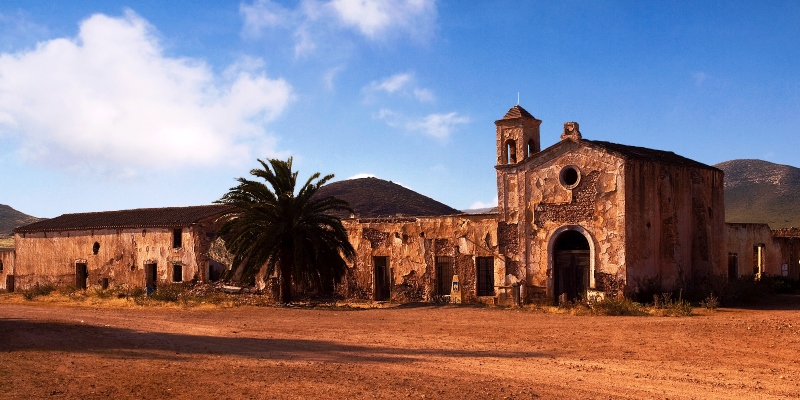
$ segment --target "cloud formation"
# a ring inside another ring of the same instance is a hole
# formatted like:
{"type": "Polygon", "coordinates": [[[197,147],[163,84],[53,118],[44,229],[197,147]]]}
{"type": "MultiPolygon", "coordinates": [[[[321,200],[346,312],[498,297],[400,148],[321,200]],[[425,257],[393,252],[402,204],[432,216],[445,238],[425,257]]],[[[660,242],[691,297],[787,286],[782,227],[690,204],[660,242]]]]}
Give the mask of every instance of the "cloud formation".
{"type": "Polygon", "coordinates": [[[287,29],[293,32],[295,40],[294,48],[296,57],[307,56],[317,48],[317,40],[325,36],[328,41],[334,32],[344,30],[353,31],[369,40],[376,41],[398,36],[408,37],[421,41],[431,36],[434,30],[437,13],[434,0],[303,0],[294,8],[286,8],[271,0],[255,0],[251,3],[241,3],[240,12],[244,21],[243,32],[246,36],[259,37],[268,29],[287,29]]]}
{"type": "Polygon", "coordinates": [[[378,81],[373,81],[362,90],[365,95],[365,102],[371,102],[377,93],[384,93],[390,95],[400,94],[406,96],[412,97],[422,103],[431,103],[435,101],[435,97],[433,93],[430,89],[418,87],[413,83],[415,79],[413,73],[398,73],[378,81]]]}
{"type": "Polygon", "coordinates": [[[433,113],[420,118],[413,118],[407,117],[402,114],[389,109],[382,109],[372,117],[383,121],[391,127],[401,129],[412,132],[419,132],[442,141],[446,141],[459,125],[466,124],[470,122],[469,118],[461,115],[456,112],[444,113],[433,113]]]}
{"type": "Polygon", "coordinates": [[[497,207],[498,203],[498,198],[496,195],[493,200],[487,203],[485,203],[481,201],[477,201],[472,204],[469,208],[470,209],[477,209],[488,208],[497,207]]]}
{"type": "Polygon", "coordinates": [[[165,168],[226,163],[232,160],[253,158],[250,148],[261,147],[258,156],[275,152],[275,139],[265,135],[264,124],[278,117],[292,98],[292,87],[282,79],[269,79],[263,71],[259,60],[246,60],[230,67],[221,74],[215,74],[202,60],[165,57],[152,25],[131,11],[127,11],[121,18],[97,14],[82,22],[77,37],[55,39],[39,43],[34,50],[0,54],[0,131],[21,137],[22,151],[28,158],[68,167],[87,167],[129,176],[140,169],[165,168]]]}

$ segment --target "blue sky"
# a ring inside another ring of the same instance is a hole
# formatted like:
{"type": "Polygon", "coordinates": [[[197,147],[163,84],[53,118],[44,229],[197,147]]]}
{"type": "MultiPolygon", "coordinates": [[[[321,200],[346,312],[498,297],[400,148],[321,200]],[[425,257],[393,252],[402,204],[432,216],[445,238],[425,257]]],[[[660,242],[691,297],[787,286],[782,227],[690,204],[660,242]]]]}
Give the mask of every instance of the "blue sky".
{"type": "Polygon", "coordinates": [[[262,158],[293,156],[300,175],[335,173],[336,179],[372,175],[396,182],[459,209],[488,205],[496,201],[494,122],[518,102],[540,120],[543,148],[556,143],[565,121],[578,121],[583,137],[666,150],[709,164],[749,157],[800,167],[800,1],[650,2],[531,1],[463,2],[419,0],[195,1],[101,1],[3,1],[0,10],[0,202],[34,216],[51,217],[65,213],[133,208],[207,204],[217,199],[262,158]]]}

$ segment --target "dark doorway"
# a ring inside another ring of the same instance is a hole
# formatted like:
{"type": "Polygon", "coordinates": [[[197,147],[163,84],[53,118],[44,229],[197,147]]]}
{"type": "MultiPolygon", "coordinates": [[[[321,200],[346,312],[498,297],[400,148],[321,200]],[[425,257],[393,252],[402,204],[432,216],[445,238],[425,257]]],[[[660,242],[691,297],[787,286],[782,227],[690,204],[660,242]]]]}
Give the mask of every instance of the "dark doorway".
{"type": "Polygon", "coordinates": [[[157,275],[157,264],[153,263],[144,265],[145,273],[145,289],[147,294],[153,293],[156,289],[157,275]]]}
{"type": "Polygon", "coordinates": [[[734,280],[738,279],[738,253],[729,253],[728,258],[728,276],[730,280],[734,280]]]}
{"type": "Polygon", "coordinates": [[[76,270],[75,274],[76,280],[76,285],[77,289],[86,289],[87,287],[88,274],[87,265],[84,263],[76,263],[76,270]]]}
{"type": "Polygon", "coordinates": [[[476,291],[477,296],[494,296],[494,257],[476,257],[476,272],[477,286],[476,291]]]}
{"type": "Polygon", "coordinates": [[[374,281],[375,283],[374,300],[379,301],[386,301],[390,299],[390,286],[388,262],[388,257],[373,257],[374,269],[374,281]]]}
{"type": "Polygon", "coordinates": [[[554,245],[554,263],[553,276],[555,300],[558,305],[560,295],[565,294],[568,301],[579,300],[585,298],[589,285],[590,259],[590,250],[589,243],[585,236],[577,231],[569,230],[560,234],[557,238],[554,245]]]}
{"type": "Polygon", "coordinates": [[[453,278],[453,258],[448,256],[437,256],[435,261],[437,285],[437,295],[451,295],[451,286],[453,278]]]}

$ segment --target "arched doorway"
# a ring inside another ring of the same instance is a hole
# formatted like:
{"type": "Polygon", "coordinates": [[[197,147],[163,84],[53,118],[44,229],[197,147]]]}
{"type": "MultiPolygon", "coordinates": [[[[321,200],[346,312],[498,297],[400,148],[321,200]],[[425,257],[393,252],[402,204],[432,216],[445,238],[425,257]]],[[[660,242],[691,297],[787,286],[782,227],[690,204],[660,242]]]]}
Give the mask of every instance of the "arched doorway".
{"type": "Polygon", "coordinates": [[[553,247],[553,281],[556,304],[562,294],[566,294],[567,300],[571,301],[585,298],[587,290],[590,286],[590,261],[591,251],[589,242],[583,234],[575,230],[565,230],[556,237],[553,247]]]}

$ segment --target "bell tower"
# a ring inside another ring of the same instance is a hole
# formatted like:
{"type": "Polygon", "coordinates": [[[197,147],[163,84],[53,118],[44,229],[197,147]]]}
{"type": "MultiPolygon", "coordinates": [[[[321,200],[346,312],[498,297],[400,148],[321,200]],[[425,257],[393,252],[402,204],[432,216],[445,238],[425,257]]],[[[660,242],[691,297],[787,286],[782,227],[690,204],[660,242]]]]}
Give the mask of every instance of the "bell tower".
{"type": "Polygon", "coordinates": [[[502,119],[495,121],[496,127],[497,165],[503,165],[516,164],[521,162],[540,151],[540,133],[539,128],[542,121],[535,118],[527,111],[519,105],[515,105],[508,111],[502,119]]]}

